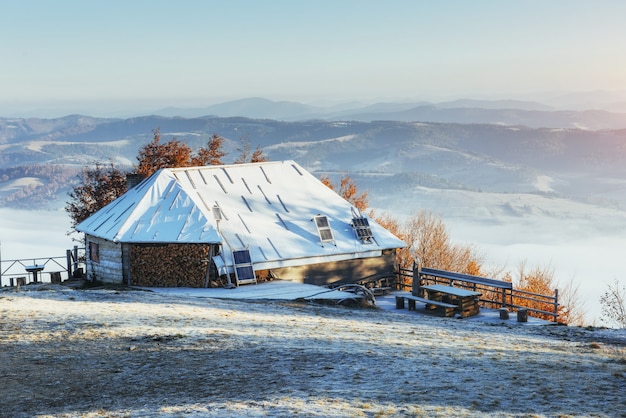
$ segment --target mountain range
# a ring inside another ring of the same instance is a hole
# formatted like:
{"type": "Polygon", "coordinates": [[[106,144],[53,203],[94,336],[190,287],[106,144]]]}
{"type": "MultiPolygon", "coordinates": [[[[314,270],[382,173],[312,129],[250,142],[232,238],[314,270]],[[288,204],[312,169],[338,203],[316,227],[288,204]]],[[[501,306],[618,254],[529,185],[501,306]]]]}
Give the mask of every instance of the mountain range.
{"type": "Polygon", "coordinates": [[[243,117],[289,121],[316,120],[353,121],[361,121],[365,122],[378,120],[412,122],[416,121],[429,122],[478,124],[495,124],[509,126],[522,126],[540,128],[574,128],[590,130],[626,128],[626,103],[614,102],[611,107],[622,111],[611,111],[600,108],[594,108],[581,110],[576,108],[559,108],[532,101],[510,100],[472,100],[468,99],[437,103],[421,102],[386,102],[364,105],[352,103],[323,107],[287,101],[273,101],[262,98],[249,98],[240,100],[231,101],[200,108],[181,108],[171,107],[153,111],[154,115],[191,118],[207,116],[232,117],[243,117]]]}
{"type": "Polygon", "coordinates": [[[24,204],[26,191],[46,190],[46,201],[66,199],[66,190],[59,188],[53,198],[45,185],[60,183],[52,178],[29,176],[23,167],[44,165],[64,168],[73,172],[96,160],[129,167],[136,162],[137,150],[152,139],[154,129],[159,128],[164,139],[177,138],[195,148],[205,144],[214,132],[225,138],[226,162],[233,161],[243,139],[261,148],[270,160],[294,159],[311,171],[332,176],[350,175],[373,195],[400,192],[423,186],[436,188],[507,193],[545,193],[617,204],[624,200],[615,190],[622,190],[626,181],[626,128],[593,130],[558,126],[567,118],[570,125],[591,124],[602,125],[609,115],[616,124],[619,115],[603,111],[571,112],[543,110],[541,104],[525,102],[500,102],[492,106],[516,105],[529,110],[475,108],[476,101],[449,103],[449,108],[426,105],[402,111],[400,104],[374,105],[362,110],[363,118],[352,117],[288,121],[269,118],[271,114],[312,110],[304,105],[294,106],[286,102],[269,102],[264,99],[250,99],[207,109],[217,113],[254,113],[253,109],[266,107],[266,118],[207,116],[200,117],[162,116],[153,115],[129,118],[98,118],[76,115],[53,119],[27,118],[0,118],[0,205],[24,204]],[[538,128],[521,124],[489,123],[471,123],[467,121],[486,118],[507,115],[512,119],[525,115],[541,126],[540,120],[552,121],[551,126],[538,128]],[[403,116],[404,120],[375,120],[383,113],[403,116]],[[427,115],[423,118],[413,117],[413,113],[427,115]],[[551,179],[548,185],[536,179],[551,179]],[[440,121],[449,117],[454,121],[440,121]]]}

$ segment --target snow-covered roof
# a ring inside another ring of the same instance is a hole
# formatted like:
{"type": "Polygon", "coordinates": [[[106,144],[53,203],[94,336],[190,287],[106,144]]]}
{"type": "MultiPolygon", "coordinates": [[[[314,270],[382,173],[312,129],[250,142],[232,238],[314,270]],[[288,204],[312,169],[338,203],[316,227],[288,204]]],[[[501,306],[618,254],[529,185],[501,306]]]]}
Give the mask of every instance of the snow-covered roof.
{"type": "Polygon", "coordinates": [[[368,220],[373,238],[369,243],[360,239],[352,226],[353,218],[358,211],[349,203],[293,161],[166,169],[160,170],[78,225],[78,231],[115,242],[134,243],[201,243],[222,244],[222,257],[216,259],[218,266],[232,268],[231,251],[248,248],[253,266],[258,270],[377,256],[384,250],[405,247],[403,242],[372,220],[368,220]],[[314,217],[318,215],[326,216],[332,232],[332,241],[322,242],[314,217]]]}

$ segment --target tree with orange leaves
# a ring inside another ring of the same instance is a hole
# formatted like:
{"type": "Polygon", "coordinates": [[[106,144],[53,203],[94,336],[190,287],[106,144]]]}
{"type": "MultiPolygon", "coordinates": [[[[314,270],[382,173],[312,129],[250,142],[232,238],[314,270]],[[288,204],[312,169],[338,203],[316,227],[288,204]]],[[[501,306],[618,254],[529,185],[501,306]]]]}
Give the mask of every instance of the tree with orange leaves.
{"type": "Polygon", "coordinates": [[[152,141],[140,149],[137,156],[138,162],[135,172],[145,178],[162,168],[177,167],[184,167],[192,165],[192,151],[190,147],[174,138],[164,144],[161,141],[160,129],[158,128],[153,131],[154,136],[152,141]]]}
{"type": "Polygon", "coordinates": [[[215,133],[209,141],[206,147],[201,147],[195,155],[190,147],[174,138],[165,143],[161,142],[160,128],[153,130],[154,137],[152,141],[140,149],[137,156],[138,164],[136,167],[135,172],[145,178],[162,168],[169,168],[199,166],[210,165],[219,165],[223,164],[222,159],[226,154],[223,150],[224,139],[215,133]]]}
{"type": "MultiPolygon", "coordinates": [[[[350,177],[346,175],[341,178],[338,193],[340,195],[349,202],[361,212],[365,211],[368,207],[368,191],[359,194],[356,185],[350,177]]],[[[320,179],[321,182],[332,190],[337,191],[336,187],[328,176],[322,176],[320,179]]]]}
{"type": "Polygon", "coordinates": [[[216,134],[213,134],[206,147],[202,147],[197,151],[197,156],[193,158],[192,165],[196,166],[219,165],[224,165],[222,158],[227,155],[223,150],[224,138],[216,134]]]}

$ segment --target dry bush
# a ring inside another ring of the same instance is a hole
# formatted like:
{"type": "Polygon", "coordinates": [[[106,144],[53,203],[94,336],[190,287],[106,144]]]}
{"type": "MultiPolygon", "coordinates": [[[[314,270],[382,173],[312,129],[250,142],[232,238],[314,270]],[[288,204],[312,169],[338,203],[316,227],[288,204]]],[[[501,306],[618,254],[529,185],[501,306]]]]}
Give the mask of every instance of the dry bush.
{"type": "MultiPolygon", "coordinates": [[[[552,296],[555,294],[556,286],[554,280],[554,269],[550,266],[527,268],[526,261],[521,261],[518,267],[518,275],[514,283],[514,289],[523,292],[528,292],[522,296],[518,292],[513,298],[513,304],[515,305],[547,312],[554,312],[554,304],[541,295],[552,296]]],[[[539,318],[549,320],[554,319],[552,315],[545,314],[540,312],[529,311],[529,315],[539,318]]]]}
{"type": "Polygon", "coordinates": [[[483,262],[482,256],[478,254],[474,246],[453,244],[450,240],[446,227],[441,218],[428,211],[423,210],[415,213],[405,221],[401,222],[387,214],[380,215],[370,214],[376,221],[405,242],[408,246],[397,251],[397,260],[399,267],[407,269],[411,269],[415,261],[419,266],[456,272],[473,275],[480,275],[483,262]]]}

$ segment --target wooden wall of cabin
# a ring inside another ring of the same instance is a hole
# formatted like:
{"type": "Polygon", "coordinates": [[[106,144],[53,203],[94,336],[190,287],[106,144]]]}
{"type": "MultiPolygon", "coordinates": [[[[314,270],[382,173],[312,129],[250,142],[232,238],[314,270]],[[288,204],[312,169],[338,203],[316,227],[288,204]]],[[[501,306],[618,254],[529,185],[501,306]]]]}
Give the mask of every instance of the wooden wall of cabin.
{"type": "Polygon", "coordinates": [[[109,284],[123,284],[123,273],[121,244],[116,243],[103,239],[88,235],[86,235],[86,276],[88,280],[94,280],[109,284]]]}
{"type": "Polygon", "coordinates": [[[130,264],[130,284],[136,286],[159,287],[190,287],[201,288],[206,286],[206,273],[210,244],[172,244],[128,244],[130,264]]]}
{"type": "Polygon", "coordinates": [[[396,254],[396,250],[385,250],[380,257],[375,257],[347,260],[335,262],[283,268],[279,269],[272,269],[272,273],[276,278],[321,286],[328,285],[335,283],[354,283],[367,278],[382,278],[395,276],[396,254]]]}

